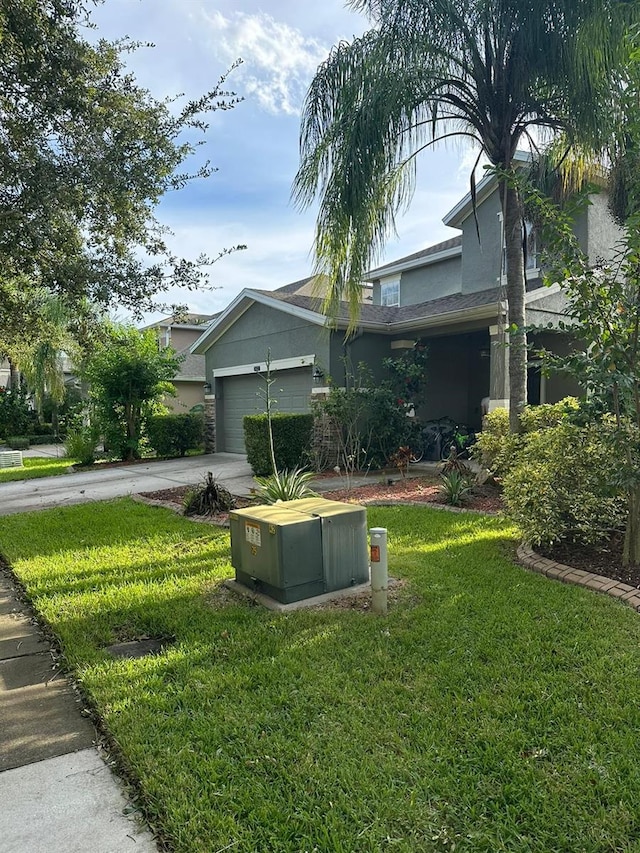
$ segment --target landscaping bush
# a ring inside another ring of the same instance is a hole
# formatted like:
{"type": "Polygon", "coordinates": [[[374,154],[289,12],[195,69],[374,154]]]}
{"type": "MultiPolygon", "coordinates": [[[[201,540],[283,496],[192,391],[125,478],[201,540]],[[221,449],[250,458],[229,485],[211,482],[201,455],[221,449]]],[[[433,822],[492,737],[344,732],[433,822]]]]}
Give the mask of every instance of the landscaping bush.
{"type": "Polygon", "coordinates": [[[96,459],[96,447],[99,437],[96,427],[78,425],[68,430],[65,442],[66,453],[69,458],[78,460],[79,464],[84,466],[93,464],[96,459]]]}
{"type": "MultiPolygon", "coordinates": [[[[300,466],[310,450],[313,424],[313,414],[274,413],[271,418],[275,457],[278,470],[292,470],[300,466]]],[[[269,450],[268,418],[266,414],[244,416],[243,422],[247,459],[255,476],[265,477],[273,473],[269,450]]]]}
{"type": "Polygon", "coordinates": [[[54,435],[54,428],[52,423],[34,423],[31,431],[31,435],[34,436],[50,437],[54,435]]]}
{"type": "Polygon", "coordinates": [[[272,504],[312,497],[317,497],[317,493],[312,490],[309,484],[315,476],[314,472],[295,469],[291,471],[285,470],[263,478],[257,478],[259,486],[256,492],[256,497],[265,504],[272,504]]]}
{"type": "Polygon", "coordinates": [[[34,414],[28,406],[26,393],[23,388],[13,389],[5,388],[0,386],[0,435],[9,436],[22,436],[28,433],[34,420],[34,414]]]}
{"type": "Polygon", "coordinates": [[[524,539],[535,545],[548,545],[562,541],[593,544],[607,540],[612,530],[625,526],[626,506],[624,493],[617,481],[616,465],[612,455],[614,424],[606,419],[586,426],[580,426],[561,418],[559,424],[527,433],[521,437],[521,445],[503,480],[505,499],[509,514],[521,529],[524,539]]]}
{"type": "Polygon", "coordinates": [[[56,443],[59,441],[53,434],[49,433],[50,434],[38,434],[29,436],[29,441],[31,445],[44,445],[56,443]]]}
{"type": "Polygon", "coordinates": [[[151,446],[159,456],[184,456],[188,450],[199,448],[202,444],[204,435],[204,423],[202,415],[197,413],[189,413],[185,414],[177,414],[157,415],[149,417],[146,422],[146,433],[151,446]]]}
{"type": "Polygon", "coordinates": [[[493,476],[502,478],[509,472],[523,443],[523,435],[535,431],[578,419],[580,411],[580,403],[575,397],[567,397],[555,404],[546,404],[526,407],[519,417],[523,434],[517,435],[509,432],[509,412],[503,408],[496,409],[484,416],[482,432],[477,435],[477,440],[471,451],[472,457],[483,467],[490,471],[493,476]]]}
{"type": "Polygon", "coordinates": [[[227,512],[235,507],[235,499],[226,487],[217,482],[212,472],[207,472],[201,485],[187,492],[183,501],[184,515],[214,515],[220,512],[227,512]]]}
{"type": "Polygon", "coordinates": [[[13,450],[24,450],[29,449],[30,445],[30,439],[26,436],[10,436],[6,438],[6,444],[13,450]]]}

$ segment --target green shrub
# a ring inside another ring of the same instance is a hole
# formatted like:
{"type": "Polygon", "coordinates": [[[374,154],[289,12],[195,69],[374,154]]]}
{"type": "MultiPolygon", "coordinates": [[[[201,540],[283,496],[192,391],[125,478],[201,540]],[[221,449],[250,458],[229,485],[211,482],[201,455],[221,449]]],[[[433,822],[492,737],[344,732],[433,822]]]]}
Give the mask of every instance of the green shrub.
{"type": "Polygon", "coordinates": [[[503,477],[513,464],[514,458],[521,441],[520,436],[511,434],[509,430],[509,413],[507,409],[498,408],[484,416],[482,432],[478,434],[476,442],[471,451],[472,457],[484,468],[491,472],[495,477],[503,477]]]}
{"type": "MultiPolygon", "coordinates": [[[[310,451],[313,425],[313,414],[274,413],[271,419],[276,462],[278,470],[292,470],[299,467],[310,451]]],[[[268,419],[266,414],[244,416],[243,422],[247,459],[255,476],[264,477],[273,474],[269,450],[268,419]]]]}
{"type": "Polygon", "coordinates": [[[523,435],[577,419],[580,411],[580,403],[576,397],[567,397],[557,403],[525,407],[520,416],[522,435],[511,434],[509,430],[509,412],[503,408],[496,409],[484,416],[482,432],[478,434],[476,444],[472,447],[471,455],[483,467],[490,471],[492,475],[500,478],[505,476],[511,468],[523,443],[523,435]]]}
{"type": "Polygon", "coordinates": [[[52,434],[38,434],[29,436],[29,441],[31,445],[43,445],[56,443],[59,440],[52,434]]]}
{"type": "Polygon", "coordinates": [[[580,401],[574,397],[567,397],[554,404],[544,404],[525,407],[519,418],[523,432],[527,433],[546,428],[556,426],[568,420],[572,421],[578,414],[581,408],[580,401]]]}
{"type": "Polygon", "coordinates": [[[503,480],[505,499],[510,517],[518,524],[525,540],[535,545],[556,543],[562,541],[594,544],[607,539],[611,531],[624,525],[626,504],[624,494],[618,482],[615,460],[611,454],[615,444],[612,424],[605,420],[582,427],[563,419],[556,425],[525,434],[515,460],[503,480]]]}
{"type": "Polygon", "coordinates": [[[262,478],[256,477],[259,487],[256,491],[256,498],[267,504],[273,504],[281,501],[283,502],[318,496],[310,487],[309,483],[315,476],[314,472],[304,471],[297,468],[291,471],[285,470],[280,472],[276,472],[268,477],[262,478]]]}
{"type": "Polygon", "coordinates": [[[9,436],[22,436],[28,433],[36,415],[30,410],[27,400],[27,395],[24,388],[17,388],[11,389],[0,386],[0,435],[9,436]]]}
{"type": "Polygon", "coordinates": [[[439,490],[446,503],[453,506],[460,506],[467,497],[472,488],[472,479],[466,473],[453,469],[448,472],[442,474],[439,490]]]}
{"type": "Polygon", "coordinates": [[[54,428],[52,423],[35,423],[32,428],[32,435],[37,436],[50,437],[54,435],[54,428]]]}
{"type": "Polygon", "coordinates": [[[207,472],[201,485],[187,492],[183,501],[184,515],[213,515],[220,512],[227,512],[235,507],[235,499],[226,487],[217,482],[212,472],[207,472]]]}
{"type": "Polygon", "coordinates": [[[77,426],[69,430],[64,444],[66,450],[67,456],[78,461],[82,465],[90,465],[94,463],[96,458],[96,445],[98,444],[99,436],[96,428],[89,426],[77,426]]]}
{"type": "Polygon", "coordinates": [[[185,414],[177,414],[157,415],[148,418],[146,424],[146,433],[151,446],[159,456],[184,456],[188,450],[199,448],[202,444],[204,433],[204,423],[202,415],[197,413],[189,413],[185,414]]]}
{"type": "Polygon", "coordinates": [[[13,450],[24,450],[29,449],[30,445],[30,439],[26,436],[10,436],[6,438],[6,444],[13,450]]]}

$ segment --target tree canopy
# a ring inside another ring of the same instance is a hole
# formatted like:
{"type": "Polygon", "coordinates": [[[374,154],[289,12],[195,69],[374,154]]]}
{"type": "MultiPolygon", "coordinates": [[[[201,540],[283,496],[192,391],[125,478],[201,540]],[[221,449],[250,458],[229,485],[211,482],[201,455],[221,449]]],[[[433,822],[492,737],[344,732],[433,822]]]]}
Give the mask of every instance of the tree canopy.
{"type": "Polygon", "coordinates": [[[301,128],[301,163],[294,185],[294,198],[303,206],[319,198],[315,245],[317,271],[327,273],[332,283],[324,308],[333,314],[340,299],[350,300],[353,327],[357,321],[361,280],[395,225],[396,213],[410,201],[415,177],[416,155],[433,144],[456,136],[472,139],[499,172],[506,253],[506,289],[512,333],[509,357],[512,426],[518,429],[518,415],[526,400],[526,348],[524,305],[523,210],[516,186],[510,181],[516,149],[523,143],[536,146],[533,128],[546,137],[560,133],[594,147],[602,145],[602,129],[608,126],[615,107],[621,69],[629,55],[624,35],[640,18],[639,4],[630,0],[353,0],[349,5],[369,16],[373,27],[360,38],[338,44],[317,71],[304,104],[301,128]]]}
{"type": "Polygon", "coordinates": [[[125,39],[115,44],[101,40],[91,43],[82,34],[89,21],[81,0],[14,0],[0,4],[0,316],[16,318],[29,288],[45,288],[73,303],[86,297],[99,304],[115,303],[141,312],[155,297],[176,283],[192,287],[203,283],[207,258],[186,261],[171,254],[165,241],[165,233],[154,217],[154,208],[165,192],[184,186],[191,176],[206,177],[212,170],[205,164],[192,175],[179,169],[194,151],[193,132],[206,132],[206,113],[233,107],[241,99],[225,89],[225,74],[208,94],[182,105],[173,100],[157,100],[125,70],[124,54],[138,46],[125,39]]]}
{"type": "Polygon", "coordinates": [[[170,347],[160,347],[154,330],[139,330],[131,326],[106,323],[103,328],[103,335],[80,368],[79,373],[90,385],[90,399],[95,408],[98,422],[101,427],[110,450],[119,454],[122,459],[136,459],[140,454],[141,431],[144,420],[154,412],[166,394],[176,394],[172,382],[178,371],[181,360],[170,347]]]}

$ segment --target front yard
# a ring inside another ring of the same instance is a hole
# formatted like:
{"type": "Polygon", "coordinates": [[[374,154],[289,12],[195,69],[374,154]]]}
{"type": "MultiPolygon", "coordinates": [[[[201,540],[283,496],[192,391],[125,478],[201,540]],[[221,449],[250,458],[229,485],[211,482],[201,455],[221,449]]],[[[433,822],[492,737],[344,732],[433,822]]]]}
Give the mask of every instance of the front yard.
{"type": "Polygon", "coordinates": [[[69,471],[70,467],[74,464],[74,460],[64,456],[58,458],[46,457],[42,457],[24,458],[22,468],[9,468],[0,470],[0,483],[46,477],[65,474],[69,471]]]}
{"type": "Polygon", "coordinates": [[[391,574],[405,580],[386,620],[359,609],[332,607],[279,615],[234,598],[219,585],[230,574],[228,532],[125,500],[2,518],[0,548],[56,636],[94,711],[101,718],[121,768],[135,784],[146,817],[170,849],[187,853],[228,850],[243,853],[363,853],[455,850],[475,853],[640,851],[640,742],[639,615],[605,596],[553,582],[514,565],[515,531],[499,518],[441,512],[421,507],[368,508],[369,525],[389,528],[391,574]],[[132,660],[113,659],[104,649],[111,643],[143,636],[161,637],[171,641],[160,654],[132,660]]]}

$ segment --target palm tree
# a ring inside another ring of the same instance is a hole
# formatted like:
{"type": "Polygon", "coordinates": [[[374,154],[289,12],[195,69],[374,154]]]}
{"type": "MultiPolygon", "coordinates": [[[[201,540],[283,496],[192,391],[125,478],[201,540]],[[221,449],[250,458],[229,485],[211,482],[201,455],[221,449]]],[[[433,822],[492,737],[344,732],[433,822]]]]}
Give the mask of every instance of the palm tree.
{"type": "Polygon", "coordinates": [[[71,318],[68,306],[61,297],[42,291],[39,295],[40,299],[37,311],[39,323],[39,332],[37,338],[20,347],[17,356],[18,365],[25,378],[28,387],[33,394],[37,411],[41,415],[45,396],[49,395],[54,405],[54,421],[57,420],[57,408],[64,398],[65,393],[64,370],[65,354],[76,347],[69,329],[71,318]]]}
{"type": "MultiPolygon", "coordinates": [[[[624,37],[628,27],[640,19],[638,2],[615,0],[351,0],[349,6],[367,14],[374,26],[360,38],[338,44],[318,70],[306,97],[301,124],[301,163],[294,184],[294,198],[303,207],[320,197],[315,240],[316,271],[327,273],[332,283],[324,311],[334,313],[341,298],[350,301],[352,328],[356,328],[361,280],[393,228],[396,213],[409,202],[414,184],[416,155],[432,144],[457,136],[473,140],[497,171],[502,208],[506,251],[506,290],[511,341],[509,353],[511,429],[518,431],[518,416],[526,402],[525,286],[522,201],[513,177],[516,149],[523,144],[536,145],[532,132],[551,138],[559,134],[597,146],[605,112],[612,109],[616,72],[626,59],[624,37]]],[[[474,198],[475,184],[472,173],[471,192],[474,198]]]]}

